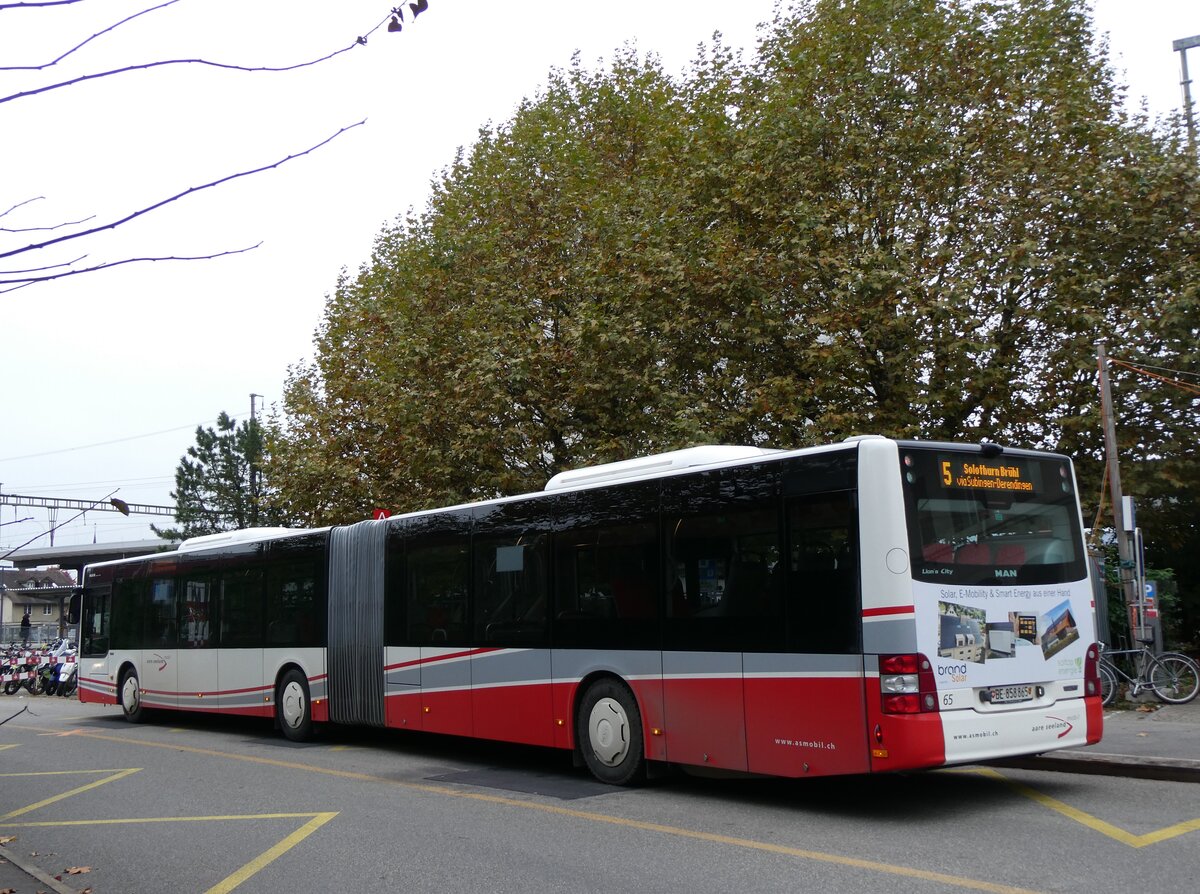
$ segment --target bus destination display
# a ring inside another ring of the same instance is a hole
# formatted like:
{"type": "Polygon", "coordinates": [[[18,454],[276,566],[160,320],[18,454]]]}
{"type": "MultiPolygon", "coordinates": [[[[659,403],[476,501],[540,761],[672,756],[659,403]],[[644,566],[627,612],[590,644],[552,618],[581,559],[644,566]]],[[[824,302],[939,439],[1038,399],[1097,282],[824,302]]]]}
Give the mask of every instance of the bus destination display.
{"type": "Polygon", "coordinates": [[[1029,478],[1026,465],[1012,462],[986,462],[974,457],[956,457],[950,459],[940,458],[941,482],[948,489],[967,489],[1030,493],[1034,492],[1034,484],[1029,478]]]}

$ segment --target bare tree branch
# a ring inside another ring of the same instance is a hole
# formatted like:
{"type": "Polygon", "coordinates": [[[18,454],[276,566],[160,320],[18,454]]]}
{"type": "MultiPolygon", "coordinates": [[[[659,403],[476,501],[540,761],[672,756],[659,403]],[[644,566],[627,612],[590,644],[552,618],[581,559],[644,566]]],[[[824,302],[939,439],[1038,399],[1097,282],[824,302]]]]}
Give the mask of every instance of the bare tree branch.
{"type": "Polygon", "coordinates": [[[115,267],[132,263],[162,261],[192,261],[212,259],[249,252],[261,246],[260,242],[250,246],[203,255],[189,256],[139,257],[104,263],[85,268],[74,269],[40,277],[33,277],[9,280],[0,278],[0,285],[9,285],[9,288],[0,288],[0,294],[11,292],[38,283],[115,267]]]}
{"type": "Polygon", "coordinates": [[[22,201],[12,206],[2,213],[0,213],[0,218],[2,218],[21,207],[27,204],[40,200],[44,200],[44,196],[36,196],[22,201]]]}
{"type": "MultiPolygon", "coordinates": [[[[0,259],[10,259],[35,251],[63,245],[114,229],[198,192],[279,167],[294,159],[305,156],[323,147],[347,131],[365,124],[364,120],[343,127],[328,137],[302,151],[296,152],[269,164],[231,174],[184,190],[102,224],[80,229],[82,225],[98,218],[95,214],[83,218],[45,226],[0,227],[2,235],[63,231],[50,238],[0,251],[0,259]]],[[[373,27],[346,46],[315,59],[282,66],[254,66],[223,63],[200,58],[166,59],[118,67],[110,70],[89,73],[7,95],[0,95],[0,104],[40,95],[51,91],[121,74],[177,65],[195,65],[241,72],[288,72],[320,65],[366,43],[369,36],[380,30],[397,11],[393,9],[373,27]]],[[[79,266],[89,255],[85,253],[71,260],[20,269],[0,270],[0,293],[6,293],[35,284],[138,262],[212,259],[249,252],[260,244],[195,256],[143,256],[79,266]]],[[[49,69],[101,38],[139,18],[177,4],[180,0],[147,0],[156,4],[136,11],[98,31],[50,60],[35,64],[0,66],[0,72],[29,72],[49,69]]],[[[0,11],[75,5],[85,0],[26,0],[7,2],[0,1],[0,11]]],[[[16,203],[0,213],[0,219],[6,218],[25,206],[45,198],[38,195],[16,203]]]]}
{"type": "Polygon", "coordinates": [[[0,271],[0,277],[18,274],[44,271],[62,267],[68,267],[84,259],[88,256],[84,254],[70,261],[47,265],[42,267],[12,270],[6,270],[0,271]]]}
{"type": "Polygon", "coordinates": [[[54,225],[38,227],[10,228],[0,227],[0,233],[22,233],[42,231],[51,231],[70,226],[76,226],[96,217],[94,214],[75,221],[67,221],[54,225]]]}
{"type": "Polygon", "coordinates": [[[367,38],[381,27],[390,17],[386,17],[364,35],[358,37],[349,45],[316,59],[280,67],[264,66],[244,66],[201,59],[170,59],[132,65],[106,71],[82,75],[71,79],[0,97],[1,104],[42,94],[54,90],[133,71],[146,70],[166,66],[194,64],[228,70],[248,72],[288,72],[321,64],[367,43],[367,38]]]}
{"type": "Polygon", "coordinates": [[[8,3],[0,4],[0,11],[11,9],[28,8],[44,7],[66,5],[71,5],[78,2],[83,2],[83,0],[42,0],[42,2],[30,2],[8,3]]]}
{"type": "Polygon", "coordinates": [[[291,154],[280,160],[257,168],[232,174],[198,186],[192,187],[129,214],[124,217],[106,224],[0,253],[1,259],[91,235],[120,226],[166,205],[198,192],[238,179],[279,167],[290,161],[307,155],[331,142],[342,134],[366,123],[364,119],[354,124],[345,126],[332,135],[303,151],[291,154]]]}
{"type": "MultiPolygon", "coordinates": [[[[168,0],[160,5],[141,10],[92,35],[76,46],[62,54],[50,62],[31,66],[0,66],[0,71],[23,71],[42,70],[56,64],[80,49],[90,42],[138,17],[164,8],[180,1],[181,0],[168,0]]],[[[40,4],[16,4],[17,6],[34,5],[59,5],[56,3],[44,3],[40,4]]],[[[10,7],[13,5],[0,5],[0,11],[10,7]]],[[[59,0],[65,3],[77,2],[77,0],[59,0]]]]}

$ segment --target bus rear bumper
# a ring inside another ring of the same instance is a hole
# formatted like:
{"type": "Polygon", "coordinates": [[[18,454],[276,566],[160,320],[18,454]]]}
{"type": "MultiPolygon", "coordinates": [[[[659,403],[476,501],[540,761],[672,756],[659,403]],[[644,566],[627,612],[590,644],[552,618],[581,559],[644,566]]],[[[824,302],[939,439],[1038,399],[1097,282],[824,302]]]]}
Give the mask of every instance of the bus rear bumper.
{"type": "Polygon", "coordinates": [[[947,764],[975,763],[1000,758],[1037,754],[1065,748],[1081,747],[1098,742],[1102,733],[1102,715],[1098,698],[1076,698],[1056,702],[1050,705],[1006,711],[979,712],[974,710],[947,711],[941,714],[947,764]]]}

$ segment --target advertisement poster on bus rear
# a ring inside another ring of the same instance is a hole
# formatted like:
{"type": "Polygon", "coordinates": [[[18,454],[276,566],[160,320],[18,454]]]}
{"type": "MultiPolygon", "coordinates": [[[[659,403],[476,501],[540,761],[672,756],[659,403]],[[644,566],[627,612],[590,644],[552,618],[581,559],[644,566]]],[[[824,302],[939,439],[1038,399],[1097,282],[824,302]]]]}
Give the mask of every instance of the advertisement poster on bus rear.
{"type": "Polygon", "coordinates": [[[995,686],[1010,683],[1037,683],[1081,678],[1086,649],[1095,639],[1090,587],[1087,580],[1072,584],[1013,586],[966,585],[950,586],[914,582],[919,648],[931,659],[939,686],[995,686]]]}

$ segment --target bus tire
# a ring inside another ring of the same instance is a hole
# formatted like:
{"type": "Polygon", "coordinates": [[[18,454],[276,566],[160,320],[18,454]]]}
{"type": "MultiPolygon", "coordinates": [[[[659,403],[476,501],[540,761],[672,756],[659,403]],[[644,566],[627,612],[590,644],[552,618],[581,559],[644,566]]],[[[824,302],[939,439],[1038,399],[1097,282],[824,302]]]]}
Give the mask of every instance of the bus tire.
{"type": "Polygon", "coordinates": [[[281,678],[277,693],[276,704],[276,715],[279,726],[285,737],[292,741],[300,742],[307,741],[312,738],[314,726],[312,716],[308,682],[306,677],[296,668],[290,668],[281,678]]]}
{"type": "Polygon", "coordinates": [[[145,716],[145,710],[143,706],[141,697],[140,682],[136,670],[129,668],[121,674],[118,692],[124,717],[129,723],[141,723],[145,716]]]}
{"type": "Polygon", "coordinates": [[[642,781],[645,775],[645,762],[641,716],[633,693],[622,683],[612,678],[602,678],[588,687],[580,704],[576,720],[576,741],[582,757],[590,772],[600,781],[614,785],[627,785],[642,781]]]}

